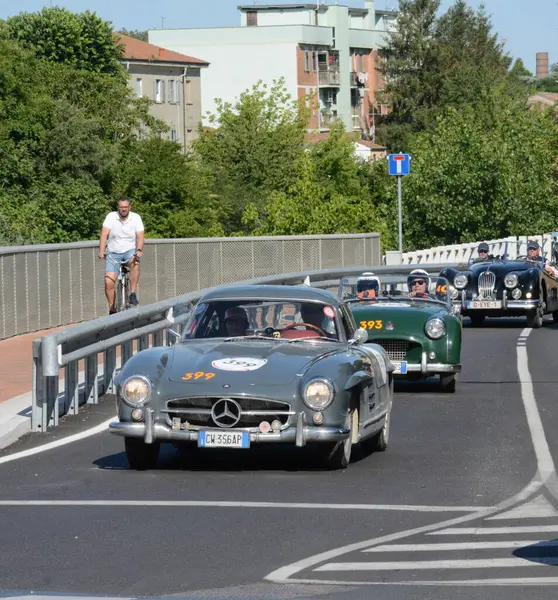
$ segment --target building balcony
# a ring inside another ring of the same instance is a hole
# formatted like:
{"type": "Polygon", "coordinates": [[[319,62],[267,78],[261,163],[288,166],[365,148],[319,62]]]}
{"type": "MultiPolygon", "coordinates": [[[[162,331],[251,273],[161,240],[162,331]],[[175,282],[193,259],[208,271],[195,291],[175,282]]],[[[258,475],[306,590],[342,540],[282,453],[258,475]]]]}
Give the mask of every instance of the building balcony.
{"type": "Polygon", "coordinates": [[[322,87],[340,87],[340,76],[338,71],[318,71],[318,85],[322,87]]]}

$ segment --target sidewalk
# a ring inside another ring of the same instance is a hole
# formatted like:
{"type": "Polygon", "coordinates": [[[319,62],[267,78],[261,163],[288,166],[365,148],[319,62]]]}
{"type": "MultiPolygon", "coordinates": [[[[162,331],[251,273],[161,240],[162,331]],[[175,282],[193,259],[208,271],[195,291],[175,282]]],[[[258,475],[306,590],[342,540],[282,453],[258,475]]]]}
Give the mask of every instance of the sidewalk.
{"type": "Polygon", "coordinates": [[[30,431],[31,425],[32,383],[32,341],[46,335],[60,330],[65,327],[60,327],[47,330],[18,336],[0,341],[0,449],[4,448],[14,442],[20,437],[30,431]]]}

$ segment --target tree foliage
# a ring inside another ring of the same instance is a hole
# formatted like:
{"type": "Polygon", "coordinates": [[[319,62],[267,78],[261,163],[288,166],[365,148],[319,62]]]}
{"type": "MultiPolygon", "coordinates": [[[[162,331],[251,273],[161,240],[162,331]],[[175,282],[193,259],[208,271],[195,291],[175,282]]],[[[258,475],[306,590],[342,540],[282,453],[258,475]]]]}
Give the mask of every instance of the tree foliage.
{"type": "Polygon", "coordinates": [[[446,115],[438,119],[436,131],[419,134],[412,145],[413,173],[405,183],[405,227],[407,246],[420,247],[518,235],[527,235],[536,231],[550,231],[555,220],[557,185],[556,158],[558,154],[558,128],[553,118],[547,113],[526,110],[523,104],[512,100],[498,88],[484,98],[483,107],[449,108],[446,115]]]}
{"type": "Polygon", "coordinates": [[[74,13],[61,7],[50,7],[36,13],[22,13],[7,20],[9,35],[33,51],[37,57],[48,61],[67,64],[80,70],[123,75],[124,70],[119,62],[122,52],[122,46],[115,44],[111,25],[89,11],[82,13],[74,13]]]}

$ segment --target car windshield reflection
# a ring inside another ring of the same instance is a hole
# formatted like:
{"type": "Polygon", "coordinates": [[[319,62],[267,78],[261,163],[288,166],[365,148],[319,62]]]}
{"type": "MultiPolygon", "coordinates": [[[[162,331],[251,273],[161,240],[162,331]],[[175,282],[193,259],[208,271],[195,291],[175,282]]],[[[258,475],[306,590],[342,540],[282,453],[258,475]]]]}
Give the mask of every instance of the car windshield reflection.
{"type": "Polygon", "coordinates": [[[195,339],[223,338],[227,340],[256,340],[261,339],[282,341],[287,340],[339,340],[338,325],[336,321],[336,311],[331,305],[317,302],[272,301],[266,300],[221,300],[207,303],[201,303],[197,305],[186,327],[183,340],[195,339]]]}

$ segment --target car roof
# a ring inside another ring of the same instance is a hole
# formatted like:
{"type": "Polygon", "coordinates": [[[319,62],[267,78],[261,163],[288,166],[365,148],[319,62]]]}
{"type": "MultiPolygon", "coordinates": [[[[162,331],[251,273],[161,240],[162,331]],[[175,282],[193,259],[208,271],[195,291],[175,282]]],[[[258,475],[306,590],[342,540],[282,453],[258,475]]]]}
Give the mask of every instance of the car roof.
{"type": "Polygon", "coordinates": [[[329,291],[304,285],[232,285],[230,286],[223,286],[210,291],[205,294],[200,298],[200,302],[207,302],[219,300],[264,300],[305,301],[326,303],[330,305],[338,306],[341,304],[335,294],[329,291]]]}

